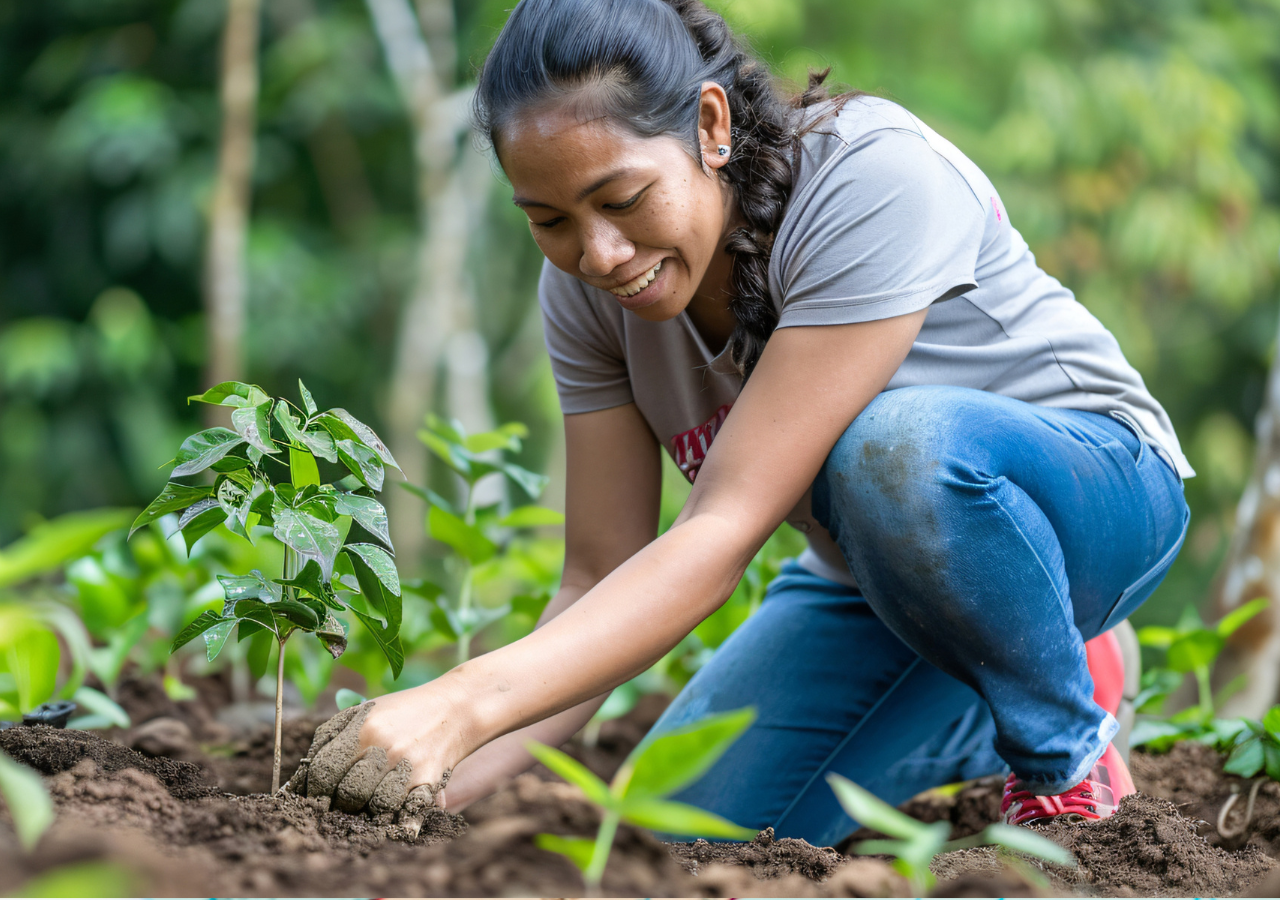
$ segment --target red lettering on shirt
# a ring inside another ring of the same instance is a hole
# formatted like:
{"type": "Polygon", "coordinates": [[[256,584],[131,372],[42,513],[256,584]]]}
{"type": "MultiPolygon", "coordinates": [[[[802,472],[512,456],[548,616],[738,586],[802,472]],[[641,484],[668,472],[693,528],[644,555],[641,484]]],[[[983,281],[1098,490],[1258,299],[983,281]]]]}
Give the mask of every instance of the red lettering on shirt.
{"type": "Polygon", "coordinates": [[[695,480],[697,473],[705,458],[716,435],[726,419],[732,404],[725,404],[706,422],[694,428],[672,437],[673,455],[677,465],[691,483],[695,480]]]}

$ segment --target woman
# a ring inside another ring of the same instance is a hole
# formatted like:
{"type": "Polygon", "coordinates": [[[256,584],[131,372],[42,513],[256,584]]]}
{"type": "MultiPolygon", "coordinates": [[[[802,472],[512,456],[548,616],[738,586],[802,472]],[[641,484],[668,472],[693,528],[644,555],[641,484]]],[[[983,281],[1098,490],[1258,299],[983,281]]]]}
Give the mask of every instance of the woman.
{"type": "MultiPolygon", "coordinates": [[[[1180,477],[1192,475],[1167,418],[1103,326],[1037,265],[990,182],[967,158],[899,105],[858,94],[829,99],[816,81],[795,104],[777,99],[768,73],[697,0],[521,0],[480,74],[476,113],[547,261],[539,287],[548,345],[565,415],[568,466],[566,563],[562,585],[532,636],[473,660],[425,685],[380,698],[347,724],[347,747],[378,748],[362,765],[376,774],[400,762],[376,808],[423,783],[451,810],[485,795],[531,764],[527,739],[558,746],[584,725],[612,688],[649,667],[728,597],[753,554],[784,519],[808,534],[810,548],[775,581],[764,604],[681,693],[656,727],[666,729],[716,711],[754,705],[759,719],[717,766],[680,797],[743,824],[831,844],[852,827],[821,778],[836,770],[895,803],[926,787],[1009,768],[1005,816],[1016,822],[1067,812],[1104,817],[1133,785],[1112,743],[1117,721],[1093,699],[1084,643],[1127,617],[1156,587],[1179,549],[1188,523],[1180,477]],[[661,451],[670,452],[694,486],[678,521],[656,541],[661,451]]],[[[329,793],[346,769],[334,766],[308,793],[329,793]]],[[[341,803],[358,809],[370,796],[347,785],[341,803]]]]}

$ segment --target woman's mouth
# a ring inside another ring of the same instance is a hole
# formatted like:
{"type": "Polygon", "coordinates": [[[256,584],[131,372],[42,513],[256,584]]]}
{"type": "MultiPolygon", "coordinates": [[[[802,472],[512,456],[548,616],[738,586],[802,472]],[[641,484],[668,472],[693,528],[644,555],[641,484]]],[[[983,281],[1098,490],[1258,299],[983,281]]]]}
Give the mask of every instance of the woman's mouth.
{"type": "Polygon", "coordinates": [[[624,307],[634,309],[645,305],[656,297],[655,283],[665,261],[661,260],[650,269],[631,281],[610,291],[617,298],[624,307]]]}

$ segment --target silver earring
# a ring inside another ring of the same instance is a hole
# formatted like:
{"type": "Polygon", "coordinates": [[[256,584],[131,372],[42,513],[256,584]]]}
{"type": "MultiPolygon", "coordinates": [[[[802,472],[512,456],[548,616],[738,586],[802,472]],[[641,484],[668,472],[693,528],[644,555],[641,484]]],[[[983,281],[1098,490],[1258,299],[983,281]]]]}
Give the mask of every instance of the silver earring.
{"type": "Polygon", "coordinates": [[[731,151],[730,147],[727,145],[718,145],[718,153],[720,157],[728,157],[731,151]]]}

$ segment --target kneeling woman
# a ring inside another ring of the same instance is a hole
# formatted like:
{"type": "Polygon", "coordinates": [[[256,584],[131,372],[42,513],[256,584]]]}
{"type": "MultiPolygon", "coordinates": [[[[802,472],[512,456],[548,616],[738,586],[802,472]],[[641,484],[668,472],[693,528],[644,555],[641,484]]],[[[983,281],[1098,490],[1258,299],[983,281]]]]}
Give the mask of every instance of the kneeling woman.
{"type": "Polygon", "coordinates": [[[539,287],[546,338],[565,416],[568,467],[567,554],[562,585],[535,633],[419,687],[377,699],[360,739],[412,764],[412,783],[435,783],[454,770],[440,802],[458,810],[531,765],[525,740],[559,745],[586,723],[610,689],[648,668],[726,600],[755,552],[784,519],[807,533],[811,547],[774,582],[763,605],[696,676],[656,726],[663,730],[719,710],[755,705],[759,719],[720,763],[681,797],[741,824],[829,844],[851,828],[821,776],[838,771],[895,803],[928,786],[1011,769],[1004,808],[1013,822],[1071,812],[1104,817],[1133,785],[1112,743],[1118,722],[1095,701],[1084,643],[1127,617],[1159,583],[1181,544],[1188,518],[1180,478],[1191,474],[1168,419],[1104,327],[1038,266],[991,183],[967,157],[899,105],[864,95],[829,96],[816,84],[793,103],[777,98],[767,69],[740,48],[720,18],[694,0],[521,0],[500,35],[479,79],[477,114],[547,262],[539,287]],[[661,451],[669,452],[694,486],[678,521],[656,540],[661,451]]]}

